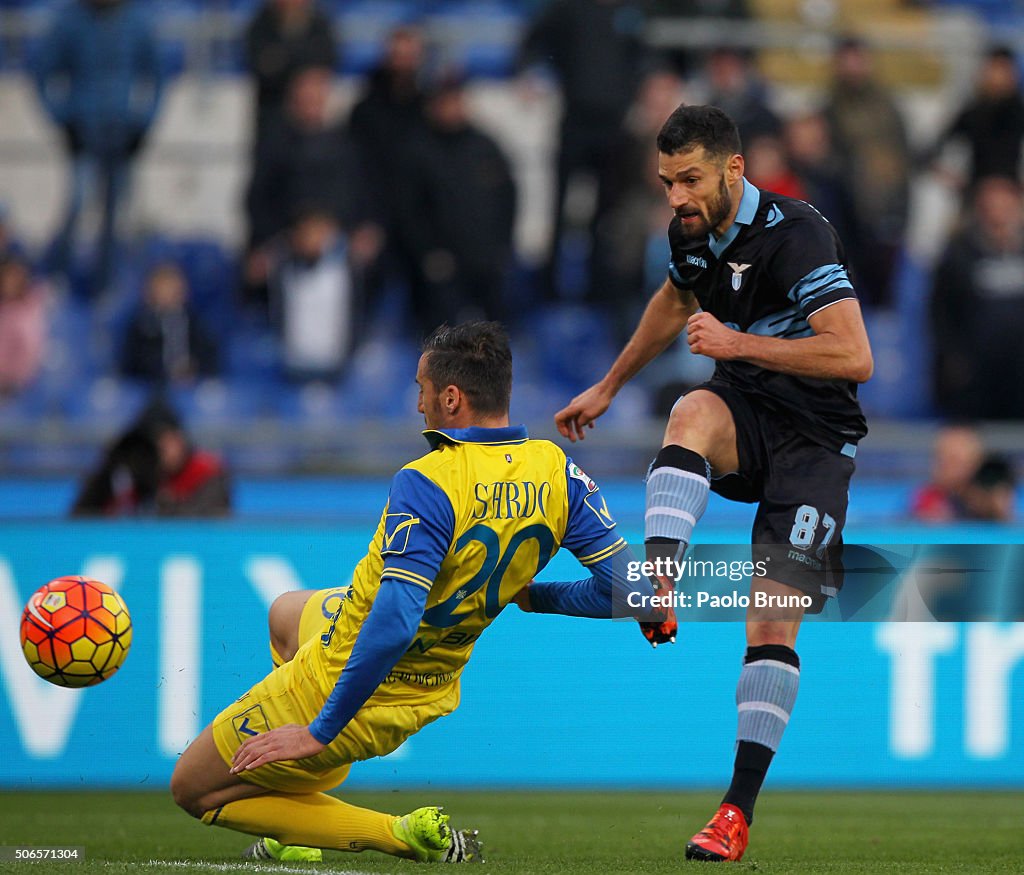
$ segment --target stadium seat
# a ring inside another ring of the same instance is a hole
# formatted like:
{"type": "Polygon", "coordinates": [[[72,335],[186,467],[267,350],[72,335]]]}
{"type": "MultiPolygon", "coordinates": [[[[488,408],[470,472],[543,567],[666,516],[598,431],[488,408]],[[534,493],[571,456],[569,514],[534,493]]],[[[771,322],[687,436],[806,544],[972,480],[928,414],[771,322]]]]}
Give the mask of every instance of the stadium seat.
{"type": "Polygon", "coordinates": [[[339,386],[323,382],[311,382],[304,385],[287,385],[276,392],[275,413],[283,420],[290,423],[315,424],[326,424],[351,422],[358,414],[352,400],[339,386]]]}
{"type": "Polygon", "coordinates": [[[152,387],[141,382],[108,376],[104,376],[84,381],[66,397],[62,411],[71,424],[79,423],[85,426],[96,426],[112,434],[118,433],[129,425],[141,411],[153,393],[152,387]]]}
{"type": "Polygon", "coordinates": [[[580,305],[555,305],[547,308],[537,317],[537,352],[546,379],[562,384],[574,395],[602,377],[615,355],[609,325],[603,315],[593,308],[580,305]]]}
{"type": "Polygon", "coordinates": [[[525,16],[511,4],[502,0],[450,0],[437,5],[429,20],[431,32],[442,45],[444,60],[456,65],[467,75],[473,77],[503,77],[513,72],[525,16]]]}
{"type": "Polygon", "coordinates": [[[271,411],[272,399],[276,393],[264,390],[266,387],[248,381],[208,379],[192,385],[174,386],[168,394],[168,400],[190,428],[201,428],[214,425],[237,424],[239,428],[244,428],[246,424],[271,411]]]}
{"type": "Polygon", "coordinates": [[[416,346],[401,338],[376,337],[368,341],[358,348],[342,385],[342,392],[359,414],[366,416],[374,415],[392,418],[407,416],[415,410],[416,385],[414,381],[419,354],[416,346]]]}
{"type": "Polygon", "coordinates": [[[179,241],[176,248],[177,262],[182,268],[189,280],[192,304],[208,328],[216,334],[226,334],[234,323],[233,303],[235,289],[237,285],[237,267],[235,261],[221,245],[210,239],[196,238],[179,241]]]}
{"type": "Polygon", "coordinates": [[[241,322],[232,333],[226,344],[226,349],[222,349],[222,364],[226,374],[260,384],[279,382],[281,373],[281,357],[279,340],[272,330],[265,326],[261,327],[241,322]]]}

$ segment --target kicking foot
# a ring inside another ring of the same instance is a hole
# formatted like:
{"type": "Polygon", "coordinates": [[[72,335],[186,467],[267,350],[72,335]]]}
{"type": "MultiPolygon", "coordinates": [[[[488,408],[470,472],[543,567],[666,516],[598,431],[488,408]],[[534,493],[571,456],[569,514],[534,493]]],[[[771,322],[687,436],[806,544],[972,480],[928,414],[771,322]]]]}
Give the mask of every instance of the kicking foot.
{"type": "Polygon", "coordinates": [[[274,860],[284,862],[321,862],[323,858],[321,849],[298,846],[292,846],[284,845],[271,838],[261,838],[243,852],[242,858],[252,860],[274,860]]]}
{"type": "Polygon", "coordinates": [[[406,815],[396,818],[392,827],[395,836],[411,848],[418,862],[460,863],[483,862],[480,842],[477,838],[477,831],[460,831],[451,829],[448,824],[450,816],[443,813],[441,808],[432,806],[417,809],[406,815]]]}
{"type": "Polygon", "coordinates": [[[747,821],[739,808],[730,804],[723,803],[708,824],[687,843],[685,854],[686,859],[709,862],[740,861],[747,847],[749,838],[747,821]]]}

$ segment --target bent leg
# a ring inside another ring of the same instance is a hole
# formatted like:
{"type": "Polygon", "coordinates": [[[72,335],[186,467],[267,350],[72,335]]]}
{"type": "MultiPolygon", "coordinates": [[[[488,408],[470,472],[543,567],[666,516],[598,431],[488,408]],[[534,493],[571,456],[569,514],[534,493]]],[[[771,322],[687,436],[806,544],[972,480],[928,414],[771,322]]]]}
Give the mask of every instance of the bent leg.
{"type": "Polygon", "coordinates": [[[734,472],[739,469],[736,428],[733,414],[726,402],[714,392],[704,389],[699,389],[689,393],[678,400],[671,411],[662,446],[677,445],[686,448],[702,456],[707,460],[716,476],[734,472]]]}
{"type": "Polygon", "coordinates": [[[738,467],[736,428],[732,412],[722,398],[709,390],[696,390],[679,399],[670,415],[662,448],[651,465],[646,486],[645,541],[649,546],[648,559],[677,557],[690,542],[693,528],[706,510],[709,495],[711,470],[721,474],[734,472],[738,467]]]}
{"type": "Polygon", "coordinates": [[[220,754],[214,741],[212,727],[208,725],[179,758],[171,778],[170,788],[175,803],[195,818],[202,818],[205,813],[228,802],[266,794],[266,789],[247,782],[232,774],[220,754]]]}
{"type": "Polygon", "coordinates": [[[175,802],[188,813],[205,823],[255,835],[273,838],[285,844],[349,851],[375,850],[403,857],[414,857],[412,849],[405,843],[396,838],[392,829],[397,816],[352,806],[324,793],[286,793],[267,790],[231,774],[214,741],[212,729],[209,725],[181,756],[171,778],[171,791],[175,802]]]}
{"type": "Polygon", "coordinates": [[[278,597],[271,605],[268,615],[268,621],[271,652],[275,667],[292,659],[300,644],[299,628],[303,610],[309,599],[316,591],[310,589],[287,592],[278,597]]]}
{"type": "Polygon", "coordinates": [[[323,633],[331,622],[350,591],[348,584],[319,590],[299,590],[285,593],[276,599],[272,605],[268,617],[271,653],[275,667],[290,661],[299,648],[310,639],[323,633]]]}
{"type": "Polygon", "coordinates": [[[286,846],[320,848],[352,852],[373,850],[405,858],[414,858],[415,854],[409,845],[397,838],[393,828],[398,816],[351,805],[325,793],[303,793],[289,794],[273,792],[261,796],[240,799],[223,804],[205,814],[202,819],[204,823],[258,836],[271,838],[286,846]]]}

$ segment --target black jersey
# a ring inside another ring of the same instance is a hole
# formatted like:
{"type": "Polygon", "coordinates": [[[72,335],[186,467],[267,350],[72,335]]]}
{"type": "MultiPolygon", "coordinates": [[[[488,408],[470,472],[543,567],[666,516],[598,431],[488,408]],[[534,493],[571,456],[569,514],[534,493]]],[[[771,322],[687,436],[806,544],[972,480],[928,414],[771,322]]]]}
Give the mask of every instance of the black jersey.
{"type": "MultiPolygon", "coordinates": [[[[744,179],[744,191],[734,224],[718,241],[711,237],[701,255],[686,247],[678,218],[673,218],[668,231],[672,255],[668,278],[682,289],[676,260],[687,258],[687,274],[692,276],[695,266],[701,269],[693,291],[701,307],[730,328],[748,333],[784,338],[808,337],[814,333],[807,321],[812,315],[841,300],[857,297],[848,277],[842,245],[830,223],[810,205],[802,201],[758,189],[744,179]]],[[[806,378],[779,373],[744,361],[718,361],[712,379],[756,396],[768,407],[789,420],[815,442],[852,454],[857,442],[867,433],[867,426],[856,396],[855,382],[806,378]]]]}

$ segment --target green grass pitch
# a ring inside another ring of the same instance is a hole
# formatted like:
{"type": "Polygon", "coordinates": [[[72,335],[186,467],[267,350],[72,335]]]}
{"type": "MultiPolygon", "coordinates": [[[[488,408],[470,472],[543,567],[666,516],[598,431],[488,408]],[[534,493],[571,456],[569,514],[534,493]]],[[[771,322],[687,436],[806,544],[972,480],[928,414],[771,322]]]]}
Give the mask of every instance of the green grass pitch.
{"type": "MultiPolygon", "coordinates": [[[[746,858],[731,871],[767,873],[991,873],[1024,871],[1024,792],[796,792],[768,791],[763,796],[746,858]]],[[[702,864],[683,861],[684,841],[704,823],[719,799],[714,793],[622,792],[450,792],[428,788],[422,791],[344,794],[347,801],[400,814],[422,804],[444,804],[454,825],[480,828],[487,864],[483,872],[549,875],[703,872],[702,864]]],[[[313,873],[412,873],[416,865],[367,852],[356,856],[329,852],[323,864],[243,864],[237,854],[249,842],[246,836],[198,824],[174,807],[168,794],[100,792],[36,792],[0,791],[0,845],[83,845],[87,851],[84,863],[0,863],[0,870],[28,875],[59,872],[67,875],[217,872],[302,874],[313,873]]]]}

